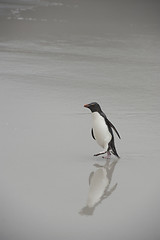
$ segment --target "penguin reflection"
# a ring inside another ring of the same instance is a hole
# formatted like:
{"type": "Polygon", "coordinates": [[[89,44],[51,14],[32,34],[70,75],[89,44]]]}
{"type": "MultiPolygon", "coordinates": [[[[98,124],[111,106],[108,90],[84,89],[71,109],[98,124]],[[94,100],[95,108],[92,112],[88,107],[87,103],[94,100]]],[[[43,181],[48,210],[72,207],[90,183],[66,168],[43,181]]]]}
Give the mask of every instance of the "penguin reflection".
{"type": "Polygon", "coordinates": [[[93,165],[98,168],[95,172],[91,172],[90,176],[89,177],[89,190],[88,194],[87,203],[85,207],[83,207],[79,213],[82,215],[93,215],[95,208],[105,199],[110,196],[117,186],[117,182],[113,187],[110,188],[110,185],[114,169],[118,161],[119,160],[114,161],[114,162],[109,159],[107,159],[106,164],[103,166],[102,166],[98,164],[93,165]]]}

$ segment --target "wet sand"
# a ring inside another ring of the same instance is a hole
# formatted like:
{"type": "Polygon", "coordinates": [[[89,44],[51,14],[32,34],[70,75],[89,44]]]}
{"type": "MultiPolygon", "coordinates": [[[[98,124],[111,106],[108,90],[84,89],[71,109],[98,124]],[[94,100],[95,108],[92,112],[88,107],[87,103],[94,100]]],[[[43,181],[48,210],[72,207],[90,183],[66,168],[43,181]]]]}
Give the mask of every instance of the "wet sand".
{"type": "MultiPolygon", "coordinates": [[[[27,39],[9,35],[4,30],[0,43],[0,107],[1,111],[0,126],[0,150],[1,228],[1,235],[3,240],[36,239],[99,239],[103,240],[133,239],[158,240],[160,236],[159,223],[160,219],[159,208],[160,194],[158,190],[160,178],[159,172],[160,166],[159,155],[160,123],[159,98],[160,55],[159,33],[155,31],[144,33],[126,31],[125,35],[110,30],[105,34],[72,33],[69,37],[66,32],[57,36],[47,34],[46,37],[32,34],[27,39]],[[102,159],[102,157],[93,157],[93,154],[101,150],[91,136],[91,114],[82,106],[92,101],[99,102],[107,116],[113,123],[121,134],[121,141],[115,136],[116,148],[121,157],[118,161],[114,156],[109,160],[102,159]]],[[[20,24],[22,28],[30,20],[21,22],[16,19],[10,24],[20,24]]],[[[9,20],[3,19],[5,24],[9,20]]],[[[41,26],[40,19],[37,24],[41,26]]]]}

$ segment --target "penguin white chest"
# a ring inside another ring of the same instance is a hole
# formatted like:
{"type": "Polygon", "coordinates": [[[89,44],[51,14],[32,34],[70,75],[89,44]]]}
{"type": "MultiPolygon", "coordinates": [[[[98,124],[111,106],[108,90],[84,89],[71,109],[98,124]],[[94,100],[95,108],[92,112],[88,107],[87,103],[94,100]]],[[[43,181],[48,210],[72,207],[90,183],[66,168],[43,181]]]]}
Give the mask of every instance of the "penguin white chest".
{"type": "Polygon", "coordinates": [[[112,137],[111,133],[109,131],[108,126],[107,126],[104,118],[97,112],[93,112],[92,114],[93,118],[93,132],[96,140],[99,145],[103,148],[108,148],[108,144],[110,141],[112,137]]]}

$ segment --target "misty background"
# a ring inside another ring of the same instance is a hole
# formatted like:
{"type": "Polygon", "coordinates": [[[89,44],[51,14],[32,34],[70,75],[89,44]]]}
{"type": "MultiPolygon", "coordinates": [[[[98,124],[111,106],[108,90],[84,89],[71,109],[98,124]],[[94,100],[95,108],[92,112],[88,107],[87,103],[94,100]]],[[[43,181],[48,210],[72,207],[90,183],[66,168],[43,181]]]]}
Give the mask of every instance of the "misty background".
{"type": "Polygon", "coordinates": [[[159,228],[160,216],[159,204],[160,200],[159,186],[160,178],[159,172],[160,110],[159,106],[160,98],[160,2],[156,0],[118,0],[6,0],[0,2],[0,131],[0,239],[5,240],[36,239],[41,240],[62,239],[104,239],[115,240],[119,239],[160,240],[160,232],[159,228]],[[94,158],[93,154],[101,150],[91,136],[91,114],[82,105],[93,101],[99,102],[110,121],[114,124],[122,137],[121,141],[115,136],[116,149],[121,157],[118,161],[113,155],[109,161],[100,157],[94,158]]]}

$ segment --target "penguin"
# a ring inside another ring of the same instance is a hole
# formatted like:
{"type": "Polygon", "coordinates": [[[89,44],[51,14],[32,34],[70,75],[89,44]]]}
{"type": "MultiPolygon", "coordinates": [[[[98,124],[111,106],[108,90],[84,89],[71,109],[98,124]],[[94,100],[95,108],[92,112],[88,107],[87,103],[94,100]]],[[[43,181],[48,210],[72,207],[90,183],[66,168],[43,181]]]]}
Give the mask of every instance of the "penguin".
{"type": "Polygon", "coordinates": [[[113,130],[115,131],[119,138],[120,139],[121,139],[120,135],[113,124],[109,121],[105,114],[102,110],[100,106],[97,102],[91,102],[93,103],[83,105],[85,108],[89,108],[91,110],[92,114],[93,122],[93,126],[91,130],[91,133],[93,138],[103,149],[103,151],[96,154],[94,154],[94,156],[98,156],[107,153],[107,154],[106,158],[110,158],[111,154],[111,153],[120,158],[116,150],[114,140],[113,130]]]}

